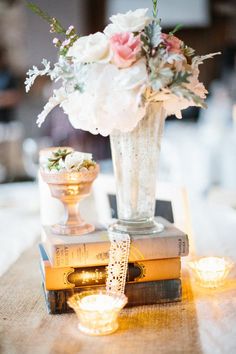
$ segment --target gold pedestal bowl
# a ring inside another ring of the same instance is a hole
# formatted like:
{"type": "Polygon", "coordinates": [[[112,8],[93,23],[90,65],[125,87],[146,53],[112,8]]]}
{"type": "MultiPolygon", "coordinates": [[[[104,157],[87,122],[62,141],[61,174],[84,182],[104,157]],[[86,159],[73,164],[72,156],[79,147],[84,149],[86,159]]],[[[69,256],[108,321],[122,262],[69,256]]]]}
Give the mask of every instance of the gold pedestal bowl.
{"type": "Polygon", "coordinates": [[[78,202],[89,195],[91,191],[91,187],[99,172],[99,167],[97,163],[95,166],[89,168],[89,170],[76,172],[76,171],[69,172],[65,171],[55,172],[46,171],[43,169],[40,170],[42,178],[49,186],[52,196],[60,200],[64,204],[65,210],[65,216],[62,222],[51,226],[53,233],[64,235],[82,235],[94,231],[94,226],[85,222],[81,217],[78,210],[78,202]]]}

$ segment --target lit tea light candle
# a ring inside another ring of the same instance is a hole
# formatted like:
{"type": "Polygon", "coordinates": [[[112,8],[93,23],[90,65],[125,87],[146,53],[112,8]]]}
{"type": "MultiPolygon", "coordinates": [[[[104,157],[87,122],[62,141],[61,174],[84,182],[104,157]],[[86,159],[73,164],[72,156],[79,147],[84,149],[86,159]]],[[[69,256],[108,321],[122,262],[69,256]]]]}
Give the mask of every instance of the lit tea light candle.
{"type": "Polygon", "coordinates": [[[204,257],[194,261],[188,263],[193,271],[195,278],[198,284],[204,287],[211,288],[215,288],[223,285],[226,278],[234,263],[224,258],[216,257],[204,257]]]}
{"type": "Polygon", "coordinates": [[[79,320],[78,328],[83,332],[90,335],[106,335],[115,332],[118,328],[118,316],[122,308],[126,305],[127,301],[127,297],[123,294],[119,294],[107,293],[104,291],[86,291],[81,293],[73,295],[68,301],[68,305],[73,308],[77,315],[79,320]]]}
{"type": "Polygon", "coordinates": [[[101,312],[111,310],[114,308],[114,299],[110,296],[105,295],[101,294],[97,294],[99,295],[89,295],[85,297],[81,300],[81,309],[85,310],[94,311],[99,311],[101,312]]]}

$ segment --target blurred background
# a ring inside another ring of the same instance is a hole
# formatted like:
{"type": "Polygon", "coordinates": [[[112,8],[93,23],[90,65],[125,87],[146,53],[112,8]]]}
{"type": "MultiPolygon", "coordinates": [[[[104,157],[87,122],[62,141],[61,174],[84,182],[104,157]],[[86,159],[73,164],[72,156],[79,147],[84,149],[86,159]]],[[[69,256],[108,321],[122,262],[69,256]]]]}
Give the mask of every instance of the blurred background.
{"type": "MultiPolygon", "coordinates": [[[[232,0],[159,0],[159,16],[163,18],[162,25],[167,32],[180,22],[183,26],[178,35],[199,54],[221,51],[222,55],[206,62],[201,67],[201,78],[209,91],[207,111],[196,108],[190,108],[183,113],[183,120],[179,121],[172,117],[168,118],[164,137],[160,173],[161,179],[182,184],[203,195],[213,195],[217,198],[220,190],[220,198],[227,191],[228,198],[232,199],[232,192],[236,194],[236,31],[235,27],[236,13],[236,2],[232,0]]],[[[111,171],[109,139],[73,129],[62,111],[56,108],[47,119],[45,124],[39,129],[36,125],[36,119],[51,93],[52,89],[50,82],[40,77],[29,94],[25,94],[24,87],[25,73],[33,65],[39,65],[44,57],[52,61],[56,60],[57,51],[52,44],[53,35],[49,33],[49,25],[27,9],[23,0],[0,0],[0,29],[1,33],[0,46],[0,183],[34,180],[37,174],[38,160],[38,151],[43,147],[59,145],[70,145],[79,150],[93,152],[95,159],[100,160],[104,172],[111,171]]],[[[118,12],[123,12],[140,7],[152,7],[152,0],[35,0],[35,3],[50,14],[58,18],[65,27],[74,24],[78,32],[83,35],[103,30],[111,15],[118,12]]]]}

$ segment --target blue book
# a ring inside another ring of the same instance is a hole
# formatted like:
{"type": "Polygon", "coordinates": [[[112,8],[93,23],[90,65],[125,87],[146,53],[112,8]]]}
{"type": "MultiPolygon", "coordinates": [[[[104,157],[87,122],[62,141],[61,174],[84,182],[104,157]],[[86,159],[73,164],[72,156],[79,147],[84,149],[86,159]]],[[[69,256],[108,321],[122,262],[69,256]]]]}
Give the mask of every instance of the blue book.
{"type": "MultiPolygon", "coordinates": [[[[181,301],[182,294],[181,279],[175,279],[173,280],[164,280],[148,282],[134,283],[127,283],[125,289],[125,293],[128,298],[128,302],[127,307],[137,306],[142,305],[146,305],[157,304],[181,301]]],[[[67,301],[74,293],[78,293],[87,290],[96,290],[103,289],[104,291],[104,286],[77,287],[72,289],[56,290],[46,290],[43,282],[42,284],[48,313],[51,314],[61,314],[66,313],[74,311],[68,306],[67,301]]]]}

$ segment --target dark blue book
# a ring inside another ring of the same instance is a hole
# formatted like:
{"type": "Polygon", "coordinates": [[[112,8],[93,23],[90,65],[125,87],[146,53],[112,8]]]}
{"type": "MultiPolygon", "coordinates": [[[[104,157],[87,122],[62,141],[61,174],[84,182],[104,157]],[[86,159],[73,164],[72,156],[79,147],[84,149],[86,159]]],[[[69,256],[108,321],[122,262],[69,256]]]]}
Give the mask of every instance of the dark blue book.
{"type": "MultiPolygon", "coordinates": [[[[127,283],[125,289],[125,293],[128,298],[128,302],[127,307],[156,304],[174,302],[181,301],[182,293],[181,279],[175,279],[173,280],[164,280],[148,282],[138,283],[127,283]]],[[[104,286],[78,287],[72,289],[58,290],[46,290],[43,282],[43,292],[44,292],[47,309],[49,314],[59,314],[66,313],[74,311],[68,306],[67,301],[74,293],[78,293],[87,290],[95,290],[104,289],[104,286]]]]}

